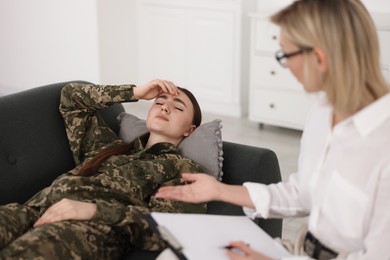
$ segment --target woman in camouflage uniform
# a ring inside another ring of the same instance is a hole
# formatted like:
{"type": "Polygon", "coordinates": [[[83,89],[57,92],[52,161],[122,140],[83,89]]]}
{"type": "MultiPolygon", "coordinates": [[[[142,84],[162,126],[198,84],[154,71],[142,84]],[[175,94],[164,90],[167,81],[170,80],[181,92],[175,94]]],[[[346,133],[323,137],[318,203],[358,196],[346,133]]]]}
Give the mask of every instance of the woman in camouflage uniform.
{"type": "Polygon", "coordinates": [[[179,88],[167,81],[156,80],[139,87],[132,85],[110,86],[98,86],[73,83],[63,87],[60,104],[60,111],[64,119],[70,146],[77,166],[72,170],[60,176],[48,187],[38,193],[23,205],[14,203],[0,207],[0,259],[78,259],[85,258],[112,259],[119,258],[133,247],[148,250],[162,250],[165,245],[150,228],[142,215],[151,211],[170,212],[205,212],[206,204],[192,204],[159,199],[155,199],[154,194],[160,186],[181,184],[181,172],[201,172],[200,166],[178,154],[176,146],[201,123],[201,115],[199,106],[193,95],[187,90],[179,88]],[[131,102],[140,99],[148,100],[156,98],[149,112],[147,120],[148,135],[138,138],[130,144],[124,144],[95,111],[117,102],[131,102]]]}

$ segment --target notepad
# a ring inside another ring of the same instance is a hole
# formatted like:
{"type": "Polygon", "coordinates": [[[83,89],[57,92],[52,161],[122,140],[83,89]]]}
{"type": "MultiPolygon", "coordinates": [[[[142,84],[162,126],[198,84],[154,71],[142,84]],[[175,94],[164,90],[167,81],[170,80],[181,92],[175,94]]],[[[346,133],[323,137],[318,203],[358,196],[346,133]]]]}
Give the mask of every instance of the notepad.
{"type": "Polygon", "coordinates": [[[158,225],[163,225],[180,243],[182,247],[182,253],[190,260],[202,260],[207,259],[220,260],[224,260],[228,259],[224,246],[228,245],[230,241],[242,241],[248,244],[254,249],[272,258],[277,259],[282,257],[291,256],[289,252],[246,216],[234,216],[201,214],[189,214],[161,213],[153,212],[151,215],[158,225]]]}

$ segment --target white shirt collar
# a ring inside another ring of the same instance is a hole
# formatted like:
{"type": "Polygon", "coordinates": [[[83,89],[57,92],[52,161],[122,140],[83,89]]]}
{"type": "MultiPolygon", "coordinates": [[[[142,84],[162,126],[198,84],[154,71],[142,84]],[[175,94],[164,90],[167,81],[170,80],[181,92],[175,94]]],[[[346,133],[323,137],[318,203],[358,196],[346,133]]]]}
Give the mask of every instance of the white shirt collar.
{"type": "Polygon", "coordinates": [[[380,126],[390,115],[390,92],[365,108],[360,111],[353,116],[352,119],[358,131],[362,136],[366,136],[380,126]]]}

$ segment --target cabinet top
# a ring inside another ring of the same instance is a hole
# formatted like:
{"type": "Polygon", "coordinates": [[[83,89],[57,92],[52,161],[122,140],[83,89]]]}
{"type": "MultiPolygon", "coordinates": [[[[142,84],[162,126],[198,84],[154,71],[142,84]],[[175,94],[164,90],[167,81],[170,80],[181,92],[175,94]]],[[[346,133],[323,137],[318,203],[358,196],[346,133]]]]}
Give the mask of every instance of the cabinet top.
{"type": "MultiPolygon", "coordinates": [[[[390,15],[387,13],[377,13],[371,12],[373,13],[370,13],[373,20],[378,30],[383,30],[390,31],[390,15]]],[[[253,19],[262,19],[266,20],[269,19],[272,14],[278,11],[278,9],[267,9],[269,10],[265,10],[254,12],[250,12],[249,11],[248,16],[253,19]]]]}
{"type": "Polygon", "coordinates": [[[389,31],[390,29],[390,15],[385,13],[371,13],[371,15],[376,26],[379,30],[385,30],[389,31]]]}
{"type": "Polygon", "coordinates": [[[256,10],[256,0],[244,0],[246,1],[238,0],[137,0],[138,5],[146,5],[163,7],[180,8],[194,8],[207,9],[228,10],[241,10],[247,12],[256,10]]]}

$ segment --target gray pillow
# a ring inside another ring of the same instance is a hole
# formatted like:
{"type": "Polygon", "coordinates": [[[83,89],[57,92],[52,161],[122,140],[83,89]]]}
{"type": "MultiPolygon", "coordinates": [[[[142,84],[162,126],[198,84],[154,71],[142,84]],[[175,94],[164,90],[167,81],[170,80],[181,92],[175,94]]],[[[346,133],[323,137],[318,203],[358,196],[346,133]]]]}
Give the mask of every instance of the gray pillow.
{"type": "MultiPolygon", "coordinates": [[[[221,120],[215,118],[215,120],[201,125],[189,136],[183,139],[183,141],[179,144],[178,149],[180,154],[196,162],[202,166],[204,172],[213,176],[217,179],[221,181],[223,173],[222,170],[223,156],[221,130],[222,127],[221,120]]],[[[123,111],[118,117],[120,125],[119,137],[126,142],[131,142],[136,138],[148,132],[146,126],[146,121],[123,111]]]]}

